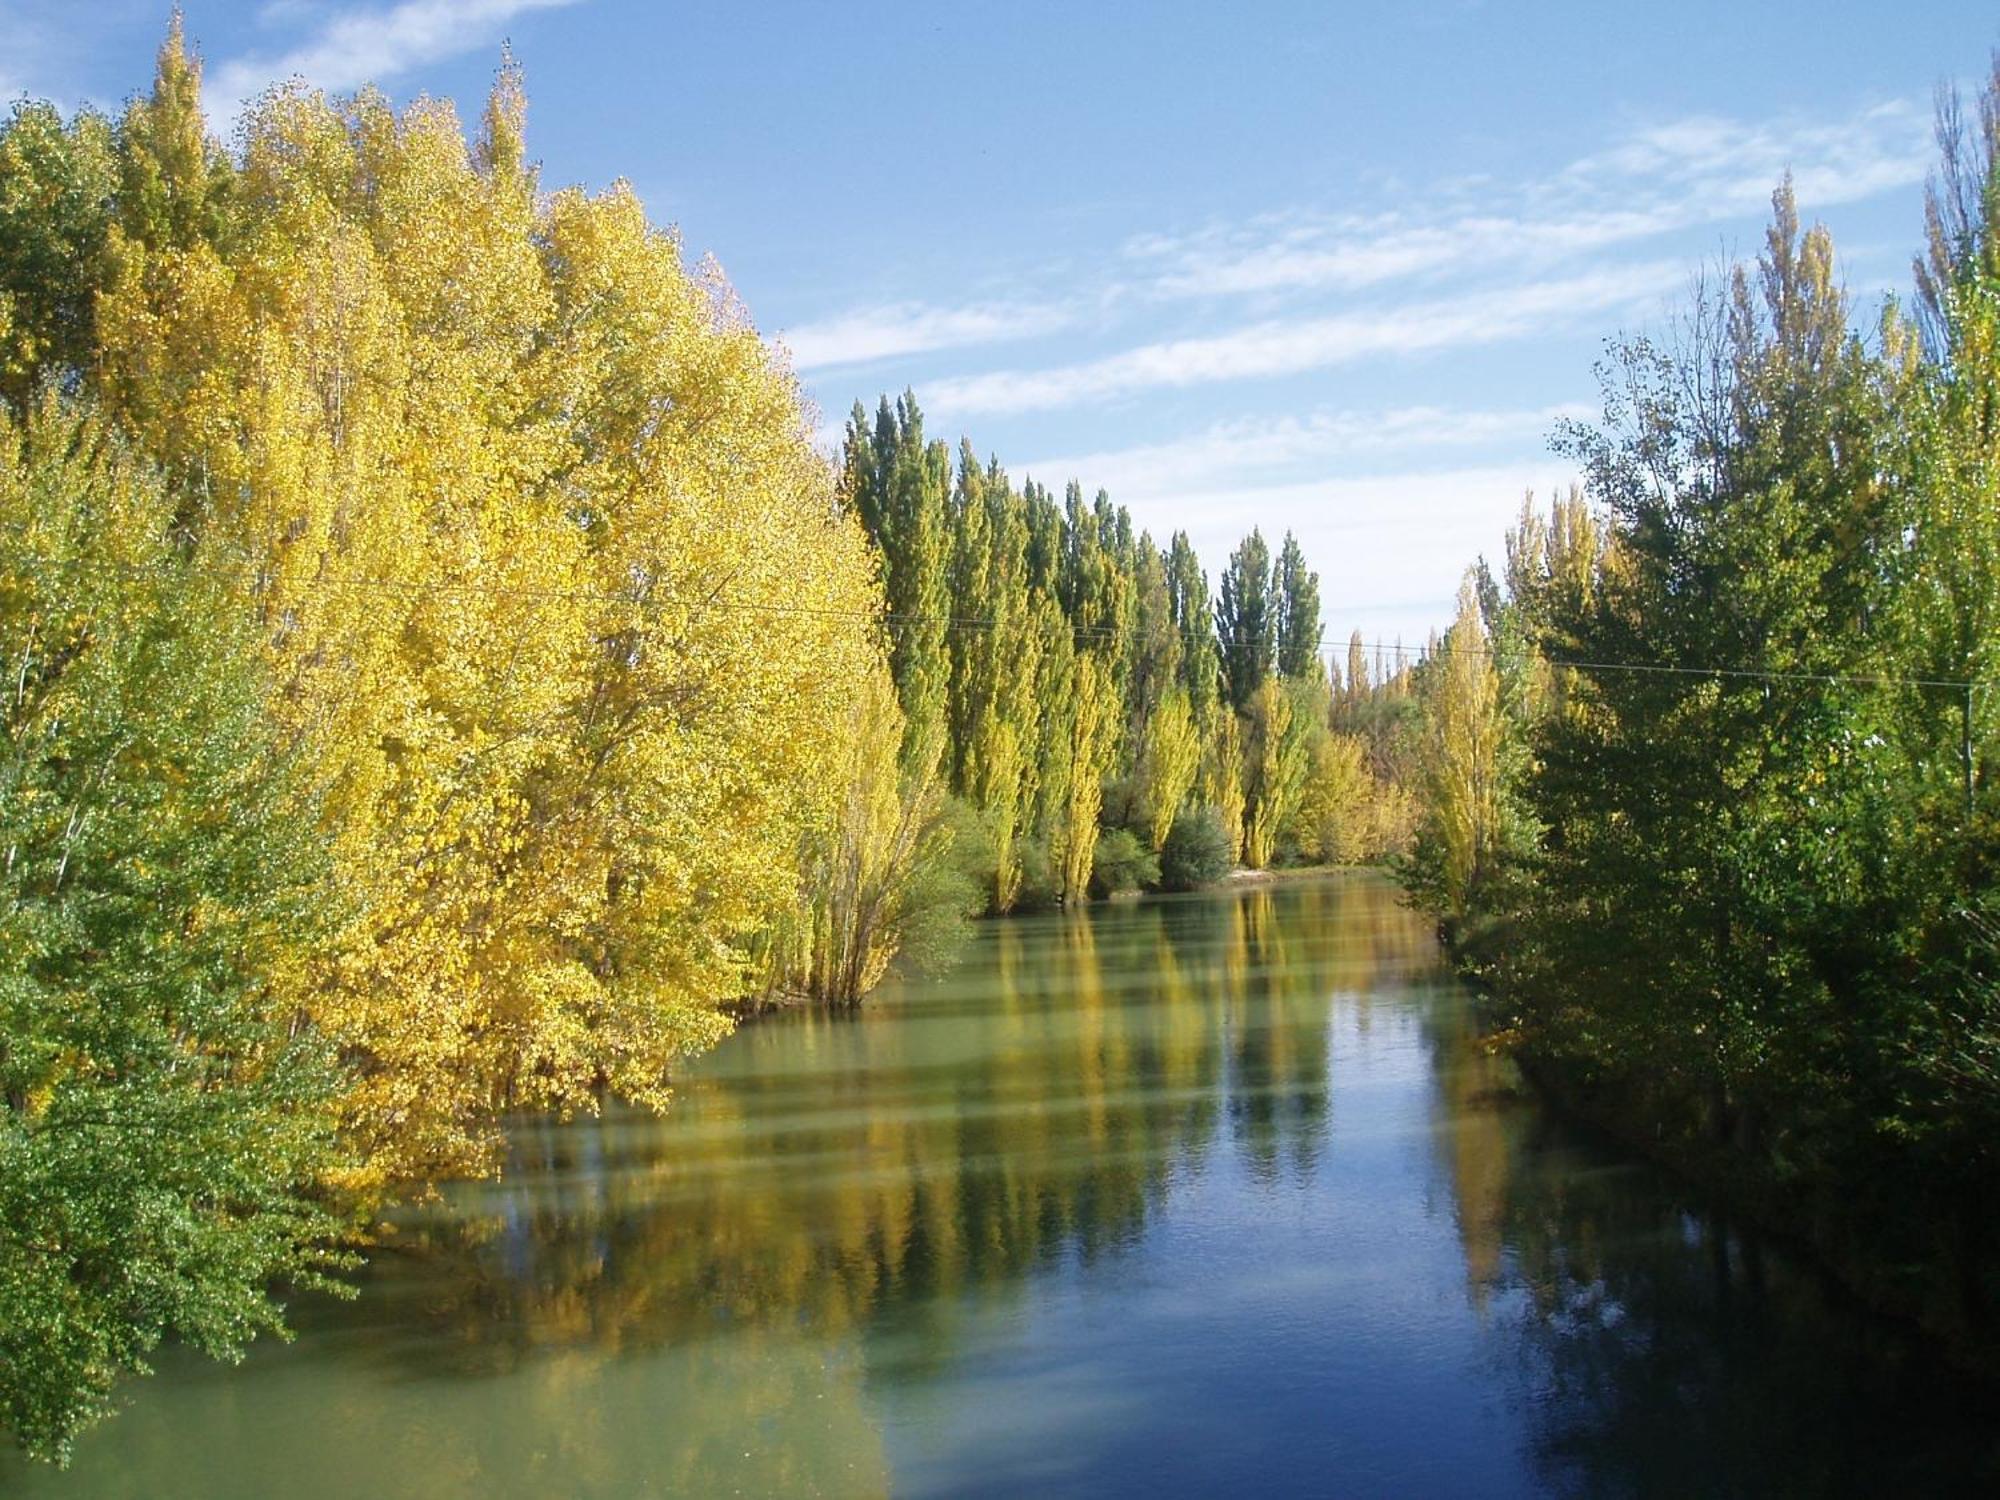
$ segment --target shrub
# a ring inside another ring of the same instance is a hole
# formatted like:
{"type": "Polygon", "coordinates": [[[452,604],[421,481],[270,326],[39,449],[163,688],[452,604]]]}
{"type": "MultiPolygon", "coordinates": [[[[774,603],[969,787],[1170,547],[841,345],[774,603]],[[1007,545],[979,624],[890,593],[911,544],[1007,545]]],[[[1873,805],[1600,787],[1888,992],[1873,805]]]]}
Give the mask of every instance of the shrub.
{"type": "Polygon", "coordinates": [[[1090,889],[1092,896],[1101,897],[1157,886],[1161,876],[1160,859],[1129,829],[1115,826],[1102,832],[1097,841],[1090,889]]]}
{"type": "Polygon", "coordinates": [[[1195,889],[1218,880],[1230,870],[1232,864],[1229,838],[1216,812],[1207,806],[1184,809],[1176,818],[1159,856],[1160,884],[1163,889],[1182,891],[1195,889]]]}

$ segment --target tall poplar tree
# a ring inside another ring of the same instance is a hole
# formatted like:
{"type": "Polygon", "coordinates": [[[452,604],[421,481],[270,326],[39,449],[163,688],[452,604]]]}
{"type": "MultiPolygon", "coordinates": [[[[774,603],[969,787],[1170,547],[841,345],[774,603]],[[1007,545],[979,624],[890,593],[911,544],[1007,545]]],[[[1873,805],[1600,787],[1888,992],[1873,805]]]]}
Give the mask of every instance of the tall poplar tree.
{"type": "Polygon", "coordinates": [[[907,391],[893,405],[883,396],[870,434],[865,432],[858,403],[846,438],[846,493],[881,556],[890,643],[890,665],[905,718],[904,761],[911,770],[927,775],[947,750],[951,666],[947,651],[952,556],[948,531],[952,476],[949,449],[941,442],[927,442],[915,396],[907,391]]]}
{"type": "Polygon", "coordinates": [[[1325,675],[1320,655],[1324,629],[1321,613],[1318,574],[1308,569],[1301,549],[1293,533],[1286,532],[1275,572],[1274,589],[1277,615],[1275,664],[1279,674],[1292,679],[1316,678],[1325,675]]]}
{"type": "Polygon", "coordinates": [[[1216,622],[1207,577],[1185,531],[1175,531],[1165,561],[1171,613],[1181,639],[1180,677],[1187,691],[1192,712],[1198,725],[1209,724],[1223,688],[1216,622]]]}
{"type": "Polygon", "coordinates": [[[1239,712],[1246,712],[1255,694],[1276,663],[1279,612],[1274,592],[1269,550],[1259,530],[1255,529],[1235,549],[1222,575],[1217,620],[1223,674],[1229,703],[1239,712]]]}

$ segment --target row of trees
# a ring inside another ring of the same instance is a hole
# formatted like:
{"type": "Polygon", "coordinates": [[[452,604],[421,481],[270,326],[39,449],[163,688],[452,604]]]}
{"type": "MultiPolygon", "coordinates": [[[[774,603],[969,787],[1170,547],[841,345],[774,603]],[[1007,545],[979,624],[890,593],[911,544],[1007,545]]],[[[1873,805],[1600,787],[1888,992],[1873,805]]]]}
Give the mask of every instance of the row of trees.
{"type": "Polygon", "coordinates": [[[881,553],[906,783],[945,800],[958,833],[957,861],[996,913],[1142,885],[1182,887],[1216,877],[1234,864],[1374,858],[1394,844],[1407,817],[1381,816],[1385,800],[1357,738],[1336,728],[1338,700],[1324,660],[1318,580],[1289,533],[1275,558],[1257,530],[1231,554],[1216,597],[1185,532],[1161,548],[1101,491],[1090,501],[1073,481],[1060,499],[1032,479],[1016,487],[998,462],[926,437],[916,399],[908,394],[869,415],[857,404],[846,430],[841,491],[881,553]]]}
{"type": "Polygon", "coordinates": [[[1946,110],[1914,313],[1889,305],[1872,340],[1856,334],[1824,228],[1801,229],[1789,182],[1779,192],[1762,256],[1702,289],[1669,337],[1616,343],[1604,368],[1604,420],[1562,434],[1586,484],[1543,514],[1525,509],[1497,581],[1483,565],[1467,578],[1456,623],[1413,675],[1424,728],[1412,767],[1426,806],[1410,882],[1442,914],[1466,961],[1492,982],[1530,1057],[1572,1093],[1697,1167],[1749,1189],[1762,1210],[1813,1236],[1875,1290],[1993,1355],[2000,1134],[2000,813],[1990,774],[1996,751],[1995,628],[2000,616],[2000,173],[2000,73],[1973,129],[1946,110]]]}

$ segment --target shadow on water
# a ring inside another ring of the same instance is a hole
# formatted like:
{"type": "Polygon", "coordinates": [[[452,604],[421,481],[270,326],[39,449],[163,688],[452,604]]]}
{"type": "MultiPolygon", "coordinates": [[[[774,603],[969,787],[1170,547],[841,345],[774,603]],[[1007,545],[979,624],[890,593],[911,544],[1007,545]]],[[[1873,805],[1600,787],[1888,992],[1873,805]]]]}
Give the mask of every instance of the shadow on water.
{"type": "Polygon", "coordinates": [[[622,1110],[568,1125],[521,1121],[505,1176],[404,1216],[397,1250],[374,1257],[356,1303],[296,1307],[300,1338],[226,1372],[174,1354],[61,1475],[0,1461],[0,1490],[28,1495],[507,1494],[1202,1492],[1229,1485],[1279,1492],[1652,1495],[1949,1492],[1991,1472],[1990,1414],[1971,1410],[1922,1354],[1837,1306],[1784,1258],[1691,1210],[1665,1179],[1560,1129],[1479,1044],[1465,995],[1443,975],[1426,928],[1380,880],[1353,876],[986,924],[955,975],[890,989],[857,1014],[794,1013],[748,1027],[693,1072],[664,1121],[622,1110]]]}

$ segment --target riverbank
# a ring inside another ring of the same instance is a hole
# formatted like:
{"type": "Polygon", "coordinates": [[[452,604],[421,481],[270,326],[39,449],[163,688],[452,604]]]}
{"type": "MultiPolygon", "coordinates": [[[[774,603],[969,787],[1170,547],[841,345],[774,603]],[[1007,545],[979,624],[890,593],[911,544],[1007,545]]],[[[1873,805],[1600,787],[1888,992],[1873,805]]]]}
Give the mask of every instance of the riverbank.
{"type": "MultiPolygon", "coordinates": [[[[1883,1207],[1878,1191],[1781,1175],[1765,1129],[1718,1123],[1718,1112],[1702,1101],[1675,1096],[1642,1080],[1590,1073],[1537,1045],[1534,1034],[1518,1030],[1504,988],[1496,988],[1485,974],[1460,971],[1475,993],[1483,1033],[1510,1057],[1539,1099],[1556,1115],[1670,1172],[1706,1207],[1782,1245],[1816,1270],[1857,1309],[1922,1336],[1957,1370],[2000,1396],[2000,1345],[1977,1283],[1984,1268],[1976,1222],[1938,1205],[1925,1254],[1914,1255],[1902,1219],[1883,1207]]],[[[1465,956],[1442,923],[1439,939],[1456,967],[1465,956]]]]}

